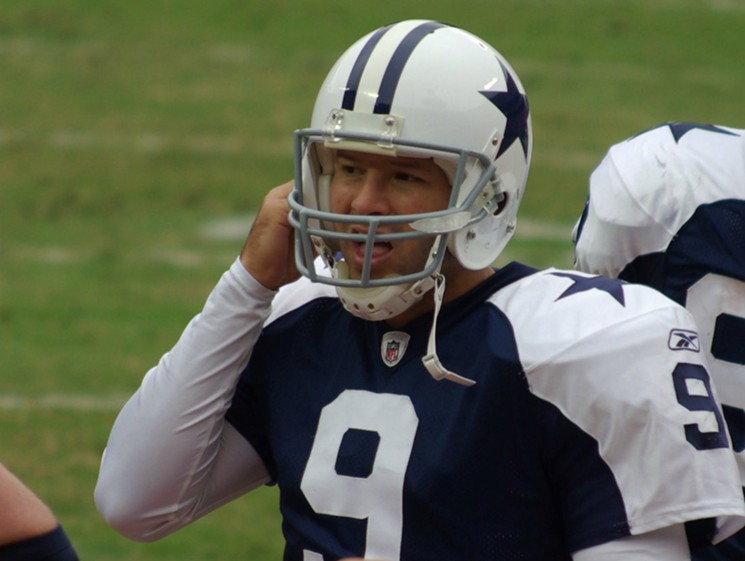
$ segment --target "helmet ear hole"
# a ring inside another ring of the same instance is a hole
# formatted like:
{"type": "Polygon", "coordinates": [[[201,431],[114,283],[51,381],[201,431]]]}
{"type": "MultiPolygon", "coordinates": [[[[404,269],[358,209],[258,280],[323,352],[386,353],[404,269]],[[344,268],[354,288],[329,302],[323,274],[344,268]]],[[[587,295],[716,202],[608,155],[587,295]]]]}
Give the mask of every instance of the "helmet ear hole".
{"type": "Polygon", "coordinates": [[[502,199],[498,202],[496,207],[492,214],[493,216],[497,216],[504,210],[507,205],[509,197],[509,193],[503,192],[502,195],[502,199]]]}

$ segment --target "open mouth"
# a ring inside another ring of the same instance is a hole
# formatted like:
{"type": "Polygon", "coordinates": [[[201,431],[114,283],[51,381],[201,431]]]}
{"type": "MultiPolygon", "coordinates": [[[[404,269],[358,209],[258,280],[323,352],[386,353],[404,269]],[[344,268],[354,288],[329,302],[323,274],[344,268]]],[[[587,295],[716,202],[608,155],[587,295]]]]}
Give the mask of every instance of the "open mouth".
{"type": "MultiPolygon", "coordinates": [[[[393,249],[393,244],[386,242],[378,242],[373,244],[371,255],[371,265],[373,265],[386,257],[393,249]]],[[[365,260],[365,256],[367,244],[360,242],[352,242],[352,256],[355,264],[361,268],[365,260]]]]}
{"type": "MultiPolygon", "coordinates": [[[[368,239],[363,241],[351,241],[349,244],[350,253],[346,257],[353,262],[349,264],[362,271],[365,260],[366,251],[370,249],[370,265],[374,266],[379,262],[384,259],[393,251],[393,244],[389,242],[376,242],[372,244],[372,248],[369,249],[368,239]]],[[[366,228],[355,225],[350,229],[350,233],[355,234],[366,234],[366,228]]]]}

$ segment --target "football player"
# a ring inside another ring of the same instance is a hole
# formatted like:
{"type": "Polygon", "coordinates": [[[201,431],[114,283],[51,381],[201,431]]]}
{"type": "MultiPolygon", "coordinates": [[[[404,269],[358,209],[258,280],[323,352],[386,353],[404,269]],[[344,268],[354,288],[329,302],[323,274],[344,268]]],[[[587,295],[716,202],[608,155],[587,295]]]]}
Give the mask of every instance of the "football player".
{"type": "MultiPolygon", "coordinates": [[[[574,231],[577,268],[586,272],[600,274],[654,287],[692,312],[700,330],[679,340],[678,345],[704,354],[722,402],[724,415],[745,483],[745,294],[745,130],[728,127],[685,122],[669,122],[640,133],[611,147],[590,177],[588,201],[574,231]]],[[[714,549],[698,555],[697,559],[745,560],[745,531],[714,549]]]]}
{"type": "Polygon", "coordinates": [[[0,463],[0,558],[4,561],[78,561],[78,556],[66,533],[49,507],[19,479],[0,463]]]}
{"type": "Polygon", "coordinates": [[[152,368],[116,420],[103,458],[95,497],[103,517],[125,536],[145,541],[161,538],[261,484],[278,485],[287,561],[316,561],[352,557],[388,560],[679,560],[689,558],[689,541],[698,547],[725,538],[742,527],[745,513],[735,461],[702,354],[677,343],[696,329],[688,311],[651,289],[572,271],[539,271],[515,262],[497,271],[491,266],[513,233],[527,178],[532,146],[531,118],[525,90],[510,63],[487,42],[463,30],[433,21],[409,20],[379,28],[354,43],[334,64],[317,96],[310,127],[295,134],[295,179],[267,194],[241,252],[173,348],[152,368]]]}

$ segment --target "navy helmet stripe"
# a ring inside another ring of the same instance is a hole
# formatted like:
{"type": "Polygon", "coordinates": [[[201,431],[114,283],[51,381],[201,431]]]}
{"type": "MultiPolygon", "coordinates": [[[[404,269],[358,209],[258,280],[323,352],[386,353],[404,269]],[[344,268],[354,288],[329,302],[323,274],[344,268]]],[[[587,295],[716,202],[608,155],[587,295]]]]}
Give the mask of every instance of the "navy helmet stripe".
{"type": "Polygon", "coordinates": [[[377,30],[363,47],[350,73],[344,93],[341,108],[347,110],[353,110],[362,74],[367,63],[374,49],[382,37],[392,25],[388,25],[377,30]]]}
{"type": "Polygon", "coordinates": [[[388,114],[390,113],[394,95],[404,67],[416,47],[424,38],[427,35],[446,25],[436,22],[427,22],[413,29],[402,41],[396,49],[384,74],[373,113],[380,114],[388,114]]]}

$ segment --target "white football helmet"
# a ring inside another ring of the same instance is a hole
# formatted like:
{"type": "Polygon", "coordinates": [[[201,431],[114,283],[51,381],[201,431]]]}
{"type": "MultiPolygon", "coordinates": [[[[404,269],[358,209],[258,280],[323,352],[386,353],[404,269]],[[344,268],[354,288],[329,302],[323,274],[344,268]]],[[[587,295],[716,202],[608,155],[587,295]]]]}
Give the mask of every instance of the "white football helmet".
{"type": "Polygon", "coordinates": [[[299,271],[314,281],[334,285],[349,312],[372,321],[399,315],[434,286],[446,249],[467,269],[486,268],[496,259],[515,230],[516,214],[526,182],[532,147],[531,123],[526,95],[517,75],[502,55],[480,38],[460,29],[433,21],[410,20],[383,27],[359,39],[336,62],[318,92],[310,127],[295,132],[295,186],[290,198],[290,221],[296,232],[296,260],[299,271]],[[453,186],[449,207],[438,212],[392,216],[353,216],[329,212],[328,193],[336,148],[395,156],[432,158],[445,172],[453,186]],[[433,240],[429,260],[414,274],[372,278],[369,259],[375,243],[427,236],[433,240]],[[348,278],[346,267],[334,250],[340,238],[366,243],[367,258],[360,280],[348,278]],[[366,234],[341,234],[334,227],[346,223],[367,225],[366,234]],[[405,232],[379,233],[394,225],[408,225],[405,232]],[[321,265],[315,255],[323,257],[321,265]]]}

